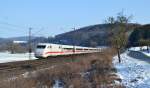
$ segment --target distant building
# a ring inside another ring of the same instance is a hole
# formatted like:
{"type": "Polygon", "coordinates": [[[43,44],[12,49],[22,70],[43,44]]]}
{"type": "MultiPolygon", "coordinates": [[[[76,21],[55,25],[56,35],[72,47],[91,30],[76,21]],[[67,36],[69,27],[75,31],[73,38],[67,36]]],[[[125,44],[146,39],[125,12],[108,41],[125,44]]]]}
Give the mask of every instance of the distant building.
{"type": "Polygon", "coordinates": [[[27,44],[27,41],[13,41],[13,43],[18,44],[27,44]]]}

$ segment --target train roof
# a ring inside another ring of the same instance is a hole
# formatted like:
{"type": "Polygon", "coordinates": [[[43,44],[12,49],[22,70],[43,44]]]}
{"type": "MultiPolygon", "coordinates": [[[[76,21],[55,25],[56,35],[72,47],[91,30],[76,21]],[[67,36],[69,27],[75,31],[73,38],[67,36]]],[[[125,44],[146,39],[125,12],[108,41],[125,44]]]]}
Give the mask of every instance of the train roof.
{"type": "MultiPolygon", "coordinates": [[[[73,45],[65,45],[59,44],[47,43],[38,43],[38,45],[49,45],[60,46],[68,48],[73,48],[73,45]]],[[[98,48],[89,47],[77,46],[75,46],[75,48],[79,48],[92,49],[96,49],[98,48]]]]}

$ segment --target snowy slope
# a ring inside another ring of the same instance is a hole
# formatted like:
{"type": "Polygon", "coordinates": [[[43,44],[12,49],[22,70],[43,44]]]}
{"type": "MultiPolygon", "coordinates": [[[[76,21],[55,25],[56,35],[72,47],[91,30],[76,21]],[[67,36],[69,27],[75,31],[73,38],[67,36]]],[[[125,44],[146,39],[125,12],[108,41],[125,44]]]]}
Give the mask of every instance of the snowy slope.
{"type": "MultiPolygon", "coordinates": [[[[7,52],[3,52],[3,54],[1,51],[0,56],[0,63],[12,62],[16,61],[20,61],[29,60],[28,56],[29,54],[28,53],[20,54],[11,54],[7,52]]],[[[34,57],[34,54],[32,54],[32,59],[38,59],[34,57]]]]}
{"type": "MultiPolygon", "coordinates": [[[[120,76],[122,80],[122,84],[126,86],[128,88],[150,88],[150,57],[142,58],[143,57],[137,59],[133,57],[132,56],[132,55],[134,52],[130,51],[127,51],[121,55],[122,61],[121,63],[118,63],[118,59],[116,55],[114,58],[114,62],[113,62],[115,67],[116,67],[118,75],[120,76]],[[131,53],[132,52],[132,54],[131,53]]],[[[137,53],[138,51],[138,55],[139,53],[138,58],[140,54],[141,56],[142,55],[144,54],[140,51],[136,50],[135,52],[135,55],[137,54],[136,51],[137,53]]],[[[145,55],[149,55],[147,52],[145,55]]]]}

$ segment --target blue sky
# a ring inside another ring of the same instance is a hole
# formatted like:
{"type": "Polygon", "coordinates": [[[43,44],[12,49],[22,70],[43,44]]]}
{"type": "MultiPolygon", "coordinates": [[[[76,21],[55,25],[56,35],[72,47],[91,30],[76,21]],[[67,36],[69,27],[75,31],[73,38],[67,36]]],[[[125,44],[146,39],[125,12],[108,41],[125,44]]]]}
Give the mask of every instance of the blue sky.
{"type": "Polygon", "coordinates": [[[74,27],[78,28],[90,25],[103,23],[105,19],[109,16],[114,16],[119,12],[123,10],[125,14],[129,15],[133,15],[133,19],[132,22],[136,22],[138,23],[145,24],[150,23],[150,10],[149,12],[150,6],[150,0],[0,0],[0,37],[8,37],[23,36],[27,35],[28,32],[28,28],[31,27],[33,28],[32,33],[36,36],[52,36],[69,31],[74,27]]]}

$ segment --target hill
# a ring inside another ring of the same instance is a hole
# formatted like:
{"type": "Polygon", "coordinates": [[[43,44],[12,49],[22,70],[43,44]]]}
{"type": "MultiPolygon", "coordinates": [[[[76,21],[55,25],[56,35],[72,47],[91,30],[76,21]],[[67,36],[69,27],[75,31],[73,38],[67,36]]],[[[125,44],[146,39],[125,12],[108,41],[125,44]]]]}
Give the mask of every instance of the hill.
{"type": "MultiPolygon", "coordinates": [[[[77,45],[86,46],[104,46],[109,45],[109,42],[108,41],[111,36],[109,34],[111,30],[110,29],[110,24],[96,24],[98,25],[93,25],[81,28],[74,31],[72,31],[65,33],[54,36],[56,37],[52,40],[58,43],[64,44],[68,44],[73,45],[73,44],[77,45]]],[[[139,26],[139,24],[128,24],[128,27],[132,27],[133,28],[137,26],[139,26]]],[[[130,34],[133,30],[128,29],[128,31],[127,31],[129,35],[130,35],[130,34]]]]}
{"type": "MultiPolygon", "coordinates": [[[[16,44],[13,44],[13,41],[27,41],[28,42],[28,38],[29,40],[28,36],[23,36],[19,37],[15,37],[5,38],[0,38],[0,53],[2,51],[6,51],[7,50],[8,51],[14,49],[14,51],[16,51],[18,47],[18,49],[19,51],[19,47],[21,49],[24,49],[26,52],[28,49],[28,43],[16,44]]],[[[40,42],[47,42],[47,38],[43,37],[37,37],[31,36],[31,40],[33,48],[34,49],[36,44],[40,42]]]]}
{"type": "MultiPolygon", "coordinates": [[[[15,37],[5,38],[5,39],[18,41],[28,41],[29,37],[27,36],[18,36],[20,37],[15,37]]],[[[37,38],[35,36],[31,36],[31,39],[37,38]]]]}
{"type": "Polygon", "coordinates": [[[147,24],[136,28],[131,34],[129,38],[129,44],[132,46],[137,46],[138,45],[138,41],[141,39],[149,39],[150,41],[150,24],[147,24]]]}
{"type": "MultiPolygon", "coordinates": [[[[109,33],[110,33],[111,29],[110,31],[110,24],[96,24],[98,25],[93,25],[85,27],[72,31],[61,34],[59,34],[54,37],[44,38],[46,37],[36,37],[32,36],[31,39],[32,44],[33,48],[34,49],[37,43],[44,42],[63,44],[70,45],[88,46],[93,46],[91,47],[100,46],[104,46],[109,45],[109,41],[108,43],[110,37],[111,37],[109,33]]],[[[5,49],[9,46],[7,45],[11,45],[12,41],[28,41],[28,36],[23,36],[19,37],[5,38],[0,38],[0,50],[7,50],[5,49]]],[[[135,27],[140,26],[139,24],[128,24],[128,27],[135,27]]],[[[130,35],[131,34],[133,30],[129,29],[128,28],[127,33],[130,35]]],[[[22,46],[28,48],[28,43],[24,45],[22,46]]]]}

